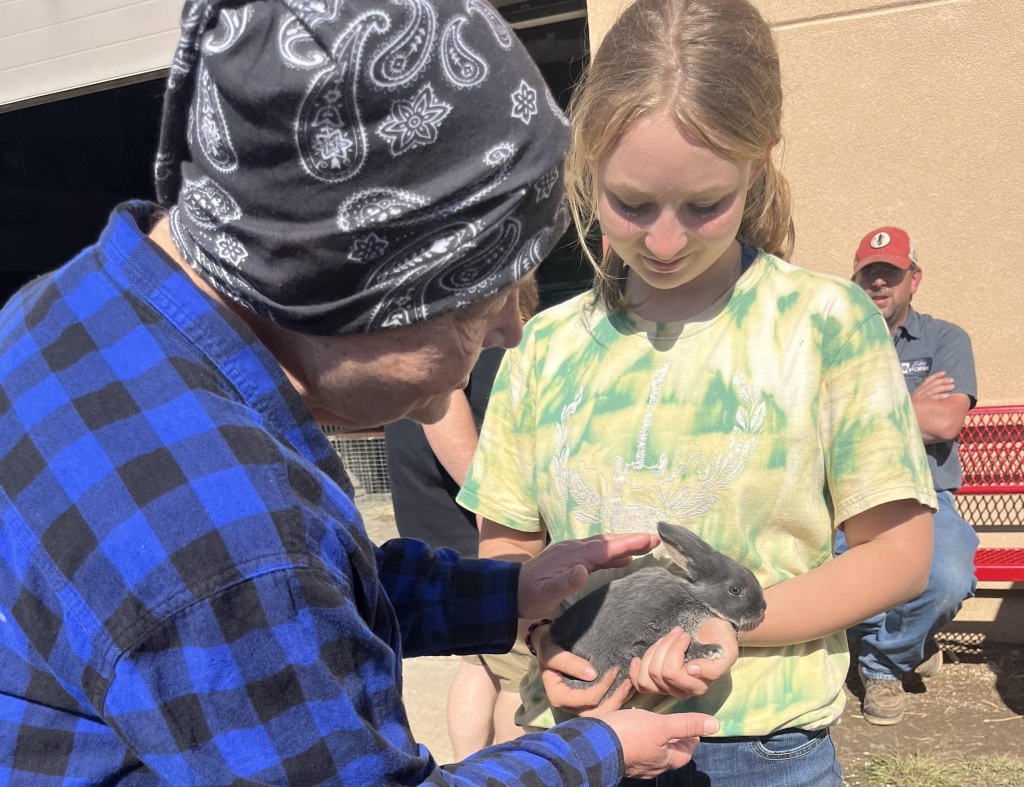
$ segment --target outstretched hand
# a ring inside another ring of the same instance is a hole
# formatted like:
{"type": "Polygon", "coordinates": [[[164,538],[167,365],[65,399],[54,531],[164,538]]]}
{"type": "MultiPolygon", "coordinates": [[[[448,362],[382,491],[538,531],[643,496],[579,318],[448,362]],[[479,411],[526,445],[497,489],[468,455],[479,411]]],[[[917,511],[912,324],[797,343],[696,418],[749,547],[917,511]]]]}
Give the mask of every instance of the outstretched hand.
{"type": "Polygon", "coordinates": [[[623,567],[629,564],[633,556],[647,554],[661,542],[656,535],[638,533],[619,535],[598,535],[586,539],[561,541],[549,545],[539,555],[523,564],[518,585],[519,618],[534,619],[557,616],[561,603],[566,597],[582,590],[590,573],[599,569],[623,567]]]}
{"type": "Polygon", "coordinates": [[[701,736],[715,734],[720,728],[718,721],[710,716],[698,713],[685,713],[659,714],[637,709],[613,712],[602,719],[614,731],[622,747],[626,778],[652,779],[665,772],[682,768],[689,762],[701,736]]]}

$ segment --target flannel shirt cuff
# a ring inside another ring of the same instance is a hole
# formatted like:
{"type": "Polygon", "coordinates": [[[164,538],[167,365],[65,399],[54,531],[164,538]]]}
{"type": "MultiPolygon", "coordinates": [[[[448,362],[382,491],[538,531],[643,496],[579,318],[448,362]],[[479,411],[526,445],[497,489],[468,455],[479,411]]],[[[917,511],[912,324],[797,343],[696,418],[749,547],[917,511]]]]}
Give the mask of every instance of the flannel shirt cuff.
{"type": "Polygon", "coordinates": [[[454,637],[458,653],[468,654],[487,653],[507,653],[513,646],[518,635],[518,587],[521,565],[514,562],[480,559],[460,559],[454,577],[455,630],[454,637]]]}
{"type": "Polygon", "coordinates": [[[622,746],[617,736],[609,725],[599,719],[587,718],[576,718],[553,727],[543,733],[524,736],[519,739],[527,750],[539,744],[550,753],[556,753],[564,763],[576,766],[581,777],[578,781],[572,780],[570,774],[563,774],[567,777],[562,783],[563,787],[597,787],[601,785],[618,784],[625,775],[625,767],[622,746]]]}

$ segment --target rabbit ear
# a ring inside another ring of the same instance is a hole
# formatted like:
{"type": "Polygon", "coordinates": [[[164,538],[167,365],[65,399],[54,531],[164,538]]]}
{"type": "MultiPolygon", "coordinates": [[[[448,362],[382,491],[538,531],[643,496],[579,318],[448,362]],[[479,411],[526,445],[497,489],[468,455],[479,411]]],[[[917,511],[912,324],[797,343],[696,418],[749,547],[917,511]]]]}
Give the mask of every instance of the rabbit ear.
{"type": "Polygon", "coordinates": [[[712,547],[688,529],[663,522],[658,522],[658,532],[664,546],[675,563],[679,566],[690,581],[695,582],[708,577],[713,573],[715,562],[715,552],[712,547]]]}

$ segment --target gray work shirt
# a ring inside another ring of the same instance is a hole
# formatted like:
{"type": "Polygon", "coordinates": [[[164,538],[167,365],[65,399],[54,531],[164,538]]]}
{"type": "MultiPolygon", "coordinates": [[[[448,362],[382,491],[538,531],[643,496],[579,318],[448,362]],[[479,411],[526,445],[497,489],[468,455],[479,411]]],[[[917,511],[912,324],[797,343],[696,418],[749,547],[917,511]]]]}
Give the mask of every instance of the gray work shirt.
{"type": "MultiPolygon", "coordinates": [[[[954,379],[954,392],[968,395],[973,409],[977,400],[977,386],[970,338],[964,330],[953,324],[910,309],[907,319],[894,335],[894,343],[909,392],[913,393],[929,375],[942,371],[954,379]]],[[[925,445],[936,491],[956,491],[962,484],[962,471],[957,450],[958,440],[925,445]]]]}

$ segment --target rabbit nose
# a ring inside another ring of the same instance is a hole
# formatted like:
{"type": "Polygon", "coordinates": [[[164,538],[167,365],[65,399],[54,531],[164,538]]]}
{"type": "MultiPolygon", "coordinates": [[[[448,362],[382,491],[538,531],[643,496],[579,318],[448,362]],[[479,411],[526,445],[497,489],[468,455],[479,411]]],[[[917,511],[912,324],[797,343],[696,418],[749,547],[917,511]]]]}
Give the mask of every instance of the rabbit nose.
{"type": "Polygon", "coordinates": [[[758,627],[763,622],[765,615],[763,609],[756,617],[747,618],[740,627],[740,631],[750,631],[758,627]]]}

